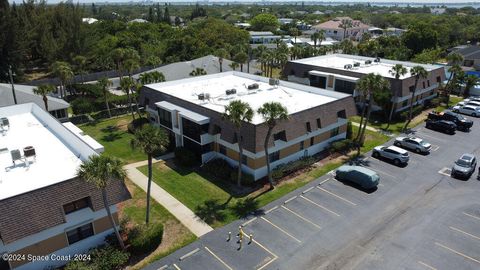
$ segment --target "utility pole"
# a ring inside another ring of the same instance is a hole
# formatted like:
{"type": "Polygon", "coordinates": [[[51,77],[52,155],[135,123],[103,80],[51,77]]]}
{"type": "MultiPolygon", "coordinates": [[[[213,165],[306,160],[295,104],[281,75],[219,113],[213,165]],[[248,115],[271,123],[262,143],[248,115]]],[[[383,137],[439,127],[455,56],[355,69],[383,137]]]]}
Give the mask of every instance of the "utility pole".
{"type": "Polygon", "coordinates": [[[17,104],[16,94],[15,91],[13,77],[11,65],[9,65],[9,75],[11,84],[13,99],[14,99],[14,103],[17,104]]]}

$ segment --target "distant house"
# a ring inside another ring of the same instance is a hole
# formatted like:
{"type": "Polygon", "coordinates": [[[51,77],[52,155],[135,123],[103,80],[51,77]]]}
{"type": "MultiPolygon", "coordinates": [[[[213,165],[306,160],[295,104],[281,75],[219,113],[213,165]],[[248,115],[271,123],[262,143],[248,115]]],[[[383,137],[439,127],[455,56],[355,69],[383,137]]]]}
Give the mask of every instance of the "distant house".
{"type": "Polygon", "coordinates": [[[282,39],[280,38],[282,37],[278,35],[274,35],[272,32],[266,31],[251,31],[249,32],[250,36],[250,44],[272,44],[276,42],[276,40],[282,39]]]}
{"type": "Polygon", "coordinates": [[[476,45],[472,45],[470,46],[461,46],[460,45],[458,49],[452,51],[451,53],[455,52],[460,54],[463,56],[464,60],[463,64],[461,64],[465,67],[473,67],[475,70],[480,71],[480,46],[476,45]]]}
{"type": "Polygon", "coordinates": [[[99,19],[91,18],[82,18],[82,21],[83,23],[92,24],[99,21],[97,20],[99,19]]]}
{"type": "Polygon", "coordinates": [[[251,24],[249,23],[235,23],[234,26],[235,26],[242,29],[246,29],[251,27],[251,24]]]}
{"type": "Polygon", "coordinates": [[[391,14],[403,14],[401,12],[394,10],[389,12],[391,14]]]}
{"type": "Polygon", "coordinates": [[[354,20],[349,17],[337,17],[331,20],[311,27],[317,31],[324,31],[326,37],[330,37],[337,40],[343,40],[344,37],[350,39],[357,40],[357,41],[361,39],[363,34],[368,32],[368,31],[371,26],[365,24],[358,20],[354,20]],[[352,21],[352,27],[347,28],[346,31],[341,27],[344,21],[352,21]]]}
{"type": "Polygon", "coordinates": [[[279,25],[284,25],[293,23],[294,19],[290,18],[279,18],[278,21],[281,24],[279,25]]]}
{"type": "Polygon", "coordinates": [[[324,15],[325,13],[318,10],[312,13],[314,15],[324,15]]]}
{"type": "Polygon", "coordinates": [[[446,12],[446,8],[431,8],[430,10],[431,14],[438,15],[444,14],[446,12]]]}
{"type": "Polygon", "coordinates": [[[134,19],[132,20],[131,20],[127,23],[147,23],[148,21],[144,19],[134,19]]]}
{"type": "Polygon", "coordinates": [[[406,31],[407,30],[398,28],[390,27],[385,29],[384,33],[389,36],[399,36],[406,32],[406,31]]]}
{"type": "MultiPolygon", "coordinates": [[[[33,93],[33,89],[37,86],[22,85],[16,84],[14,86],[16,99],[18,104],[34,103],[38,106],[43,109],[45,108],[44,102],[42,97],[33,93]]],[[[63,122],[68,120],[68,113],[67,111],[70,106],[70,104],[63,99],[57,98],[51,96],[47,96],[48,104],[48,109],[49,113],[60,121],[63,122]]],[[[0,83],[0,107],[4,107],[8,106],[15,105],[11,85],[7,84],[0,83]]]]}

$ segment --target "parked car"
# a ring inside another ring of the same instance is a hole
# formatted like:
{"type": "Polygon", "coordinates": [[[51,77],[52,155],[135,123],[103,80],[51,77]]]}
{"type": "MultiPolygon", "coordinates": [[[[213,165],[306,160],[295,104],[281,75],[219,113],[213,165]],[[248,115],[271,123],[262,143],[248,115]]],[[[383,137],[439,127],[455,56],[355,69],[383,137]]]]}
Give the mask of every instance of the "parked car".
{"type": "Polygon", "coordinates": [[[450,121],[442,120],[435,120],[427,119],[426,122],[426,128],[442,132],[454,135],[457,128],[456,124],[450,121]]]}
{"type": "Polygon", "coordinates": [[[458,105],[453,107],[453,111],[455,112],[464,114],[469,115],[475,117],[480,116],[480,107],[476,106],[468,105],[460,106],[462,105],[458,105]]]}
{"type": "Polygon", "coordinates": [[[394,142],[394,145],[398,147],[406,148],[407,149],[412,150],[418,153],[429,153],[431,148],[431,144],[427,142],[420,138],[414,137],[397,137],[394,142]]]}
{"type": "Polygon", "coordinates": [[[409,155],[407,151],[403,149],[396,146],[378,146],[373,149],[372,156],[376,158],[378,158],[382,157],[390,160],[394,162],[395,165],[406,164],[408,163],[409,159],[409,155]]]}
{"type": "Polygon", "coordinates": [[[480,96],[471,96],[468,98],[463,100],[464,102],[467,101],[467,102],[470,101],[480,101],[480,96]]]}
{"type": "Polygon", "coordinates": [[[358,185],[365,189],[372,189],[376,187],[379,183],[379,176],[376,172],[361,166],[357,166],[343,165],[337,169],[335,174],[335,178],[340,181],[347,181],[358,185]]]}
{"type": "Polygon", "coordinates": [[[456,105],[462,106],[469,105],[478,107],[479,105],[480,107],[480,101],[470,100],[465,100],[460,102],[456,105]]]}
{"type": "Polygon", "coordinates": [[[433,111],[428,114],[428,119],[435,120],[445,120],[450,121],[456,124],[458,130],[462,130],[467,131],[473,126],[473,121],[466,118],[462,116],[457,113],[450,111],[446,110],[448,111],[440,112],[433,111]]]}
{"type": "Polygon", "coordinates": [[[473,154],[463,154],[454,164],[452,168],[451,174],[453,177],[458,176],[456,177],[469,178],[475,171],[477,163],[476,158],[473,154]]]}

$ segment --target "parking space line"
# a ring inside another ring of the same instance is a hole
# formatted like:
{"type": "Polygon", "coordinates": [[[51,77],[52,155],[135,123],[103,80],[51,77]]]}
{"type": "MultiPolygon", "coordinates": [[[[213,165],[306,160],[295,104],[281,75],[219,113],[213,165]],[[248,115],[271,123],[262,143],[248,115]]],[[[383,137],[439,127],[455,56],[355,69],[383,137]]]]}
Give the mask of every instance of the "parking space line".
{"type": "Polygon", "coordinates": [[[439,141],[446,142],[446,140],[438,138],[434,136],[429,135],[422,132],[419,133],[418,131],[415,135],[419,135],[421,138],[421,136],[425,136],[439,141]]]}
{"type": "Polygon", "coordinates": [[[437,242],[435,242],[436,245],[445,249],[456,254],[472,261],[480,264],[480,261],[476,259],[462,253],[446,246],[437,242]]]}
{"type": "Polygon", "coordinates": [[[228,268],[226,269],[233,270],[233,268],[232,268],[221,259],[215,254],[207,247],[205,246],[204,248],[213,256],[219,261],[226,267],[228,268]]]}
{"type": "Polygon", "coordinates": [[[450,170],[450,169],[446,167],[443,168],[438,171],[439,175],[440,174],[451,177],[451,176],[452,175],[445,172],[450,170]]]}
{"type": "Polygon", "coordinates": [[[254,221],[258,218],[256,217],[253,218],[243,223],[242,226],[245,226],[254,221]]]}
{"type": "Polygon", "coordinates": [[[180,268],[174,263],[173,265],[176,270],[181,270],[181,268],[180,268]]]}
{"type": "Polygon", "coordinates": [[[318,228],[319,229],[321,229],[321,226],[304,217],[288,208],[282,205],[281,207],[293,214],[304,221],[311,224],[312,225],[318,228]]]}
{"type": "Polygon", "coordinates": [[[163,270],[169,267],[167,266],[169,265],[163,265],[163,266],[157,269],[158,270],[163,270]]]}
{"type": "Polygon", "coordinates": [[[345,202],[354,206],[358,205],[345,198],[325,189],[321,187],[316,186],[318,187],[317,188],[337,198],[345,202]]]}
{"type": "Polygon", "coordinates": [[[330,180],[332,179],[328,178],[324,180],[317,185],[320,186],[330,180]]]}
{"type": "Polygon", "coordinates": [[[324,210],[330,213],[339,217],[340,217],[340,214],[337,213],[317,203],[301,195],[300,196],[301,198],[307,201],[324,210]]]}
{"type": "Polygon", "coordinates": [[[427,268],[431,270],[437,270],[435,267],[431,266],[426,263],[422,261],[417,261],[420,265],[425,266],[427,268]]]}
{"type": "Polygon", "coordinates": [[[274,261],[279,258],[276,254],[272,252],[257,241],[254,239],[252,239],[252,243],[253,242],[263,249],[275,257],[268,262],[262,266],[257,269],[258,270],[260,270],[264,268],[274,261]]]}
{"type": "Polygon", "coordinates": [[[275,206],[270,209],[264,212],[266,214],[267,214],[273,211],[279,207],[277,206],[275,206]]]}
{"type": "Polygon", "coordinates": [[[263,217],[260,218],[262,219],[271,225],[285,234],[293,239],[299,243],[301,243],[301,241],[283,229],[279,227],[267,219],[263,217]]]}
{"type": "Polygon", "coordinates": [[[437,151],[440,147],[441,146],[435,145],[432,144],[431,149],[429,150],[433,151],[437,151]]]}
{"type": "Polygon", "coordinates": [[[199,251],[201,249],[197,248],[193,250],[180,257],[179,261],[180,260],[183,260],[199,251]]]}
{"type": "Polygon", "coordinates": [[[480,217],[470,214],[469,214],[465,212],[461,212],[465,215],[471,217],[475,219],[480,220],[480,217]]]}
{"type": "Polygon", "coordinates": [[[464,231],[455,227],[449,226],[450,229],[461,233],[471,237],[475,239],[480,240],[480,237],[477,236],[464,231]]]}
{"type": "Polygon", "coordinates": [[[302,192],[302,194],[304,194],[312,190],[314,187],[311,187],[307,189],[302,192]]]}
{"type": "Polygon", "coordinates": [[[294,196],[290,198],[285,201],[284,200],[284,204],[286,204],[293,200],[297,198],[297,196],[294,196]]]}

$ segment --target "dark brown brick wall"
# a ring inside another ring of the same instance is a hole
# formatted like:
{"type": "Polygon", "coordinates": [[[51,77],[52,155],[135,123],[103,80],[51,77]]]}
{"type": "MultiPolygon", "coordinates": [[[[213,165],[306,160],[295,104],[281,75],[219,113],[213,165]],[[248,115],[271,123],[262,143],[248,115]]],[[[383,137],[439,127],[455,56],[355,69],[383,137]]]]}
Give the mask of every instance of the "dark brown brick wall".
{"type": "MultiPolygon", "coordinates": [[[[63,182],[30,192],[6,199],[0,201],[0,234],[4,243],[10,243],[33,234],[37,233],[49,228],[65,223],[65,216],[63,210],[63,205],[70,202],[89,196],[90,196],[94,212],[104,208],[101,193],[95,186],[86,182],[79,178],[75,178],[63,182]]],[[[110,205],[113,205],[130,198],[130,194],[122,182],[112,182],[107,189],[108,198],[110,205]]]]}
{"type": "MultiPolygon", "coordinates": [[[[322,127],[337,122],[337,112],[341,110],[345,109],[348,117],[356,114],[356,109],[352,96],[348,97],[290,115],[289,121],[279,123],[275,129],[274,133],[285,129],[288,140],[304,135],[306,131],[305,123],[310,120],[313,131],[317,128],[316,119],[321,117],[322,127]]],[[[155,102],[166,101],[211,118],[210,131],[211,133],[215,124],[221,127],[221,138],[228,142],[233,143],[234,139],[234,128],[232,124],[222,119],[222,114],[204,107],[186,101],[152,89],[144,87],[141,92],[140,100],[143,106],[146,96],[149,100],[149,107],[155,107],[155,102]]],[[[263,145],[267,130],[266,125],[256,125],[245,123],[242,127],[242,135],[244,139],[244,149],[254,153],[263,151],[263,145]]]]}

